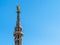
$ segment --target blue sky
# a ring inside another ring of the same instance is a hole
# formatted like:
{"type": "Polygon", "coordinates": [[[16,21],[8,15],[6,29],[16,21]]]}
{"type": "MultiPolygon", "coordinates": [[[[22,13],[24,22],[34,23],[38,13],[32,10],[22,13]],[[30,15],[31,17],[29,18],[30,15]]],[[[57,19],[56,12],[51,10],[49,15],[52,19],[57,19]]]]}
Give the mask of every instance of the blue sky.
{"type": "MultiPolygon", "coordinates": [[[[24,34],[23,38],[22,45],[60,45],[60,0],[19,0],[18,3],[20,4],[21,10],[21,15],[20,13],[21,17],[21,23],[24,34]]],[[[17,17],[16,10],[16,0],[0,0],[0,45],[14,45],[14,39],[13,35],[14,29],[16,25],[16,15],[17,17]]]]}

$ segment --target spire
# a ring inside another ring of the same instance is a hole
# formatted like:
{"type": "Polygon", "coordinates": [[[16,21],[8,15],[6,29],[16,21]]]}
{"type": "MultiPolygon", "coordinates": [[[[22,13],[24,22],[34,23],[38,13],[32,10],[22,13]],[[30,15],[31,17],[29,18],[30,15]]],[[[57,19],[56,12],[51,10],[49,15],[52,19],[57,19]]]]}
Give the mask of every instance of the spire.
{"type": "Polygon", "coordinates": [[[17,5],[17,20],[15,30],[13,36],[14,34],[14,39],[15,45],[22,45],[22,35],[23,37],[22,27],[20,25],[20,7],[21,6],[17,5]]]}
{"type": "Polygon", "coordinates": [[[16,5],[17,11],[17,18],[16,27],[20,27],[20,7],[18,3],[18,0],[16,0],[17,7],[16,5]]]}
{"type": "Polygon", "coordinates": [[[19,27],[20,27],[20,7],[21,6],[17,5],[17,21],[16,26],[19,27]]]}

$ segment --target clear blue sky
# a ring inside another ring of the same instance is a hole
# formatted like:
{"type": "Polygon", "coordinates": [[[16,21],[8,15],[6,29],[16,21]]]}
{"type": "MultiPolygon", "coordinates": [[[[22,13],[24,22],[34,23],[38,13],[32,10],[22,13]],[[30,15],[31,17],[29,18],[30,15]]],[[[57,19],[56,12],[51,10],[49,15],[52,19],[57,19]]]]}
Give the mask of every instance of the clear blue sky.
{"type": "MultiPolygon", "coordinates": [[[[19,3],[21,7],[21,23],[24,34],[22,44],[25,45],[60,45],[60,0],[19,0],[19,3]]],[[[16,24],[16,15],[17,17],[16,10],[16,0],[0,0],[0,45],[14,45],[14,37],[13,36],[14,28],[16,24]]]]}

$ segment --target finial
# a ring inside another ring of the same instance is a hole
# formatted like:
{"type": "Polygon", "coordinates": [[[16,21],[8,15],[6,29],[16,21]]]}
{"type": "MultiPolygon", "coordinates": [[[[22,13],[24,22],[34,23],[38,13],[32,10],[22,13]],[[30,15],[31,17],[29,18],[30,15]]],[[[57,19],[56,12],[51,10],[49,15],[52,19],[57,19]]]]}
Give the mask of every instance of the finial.
{"type": "Polygon", "coordinates": [[[21,6],[17,5],[17,12],[20,13],[20,7],[21,6]]]}
{"type": "Polygon", "coordinates": [[[20,13],[20,7],[18,3],[18,0],[16,0],[17,4],[17,12],[20,13]]]}

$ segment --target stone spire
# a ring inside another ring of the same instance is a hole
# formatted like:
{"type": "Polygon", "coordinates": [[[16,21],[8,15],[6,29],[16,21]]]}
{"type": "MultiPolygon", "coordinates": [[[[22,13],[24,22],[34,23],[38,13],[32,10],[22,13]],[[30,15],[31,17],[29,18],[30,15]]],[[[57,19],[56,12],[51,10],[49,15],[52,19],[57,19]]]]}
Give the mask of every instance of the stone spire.
{"type": "Polygon", "coordinates": [[[20,27],[20,6],[17,6],[17,18],[16,27],[20,27]]]}
{"type": "Polygon", "coordinates": [[[20,7],[21,6],[17,5],[17,20],[15,30],[13,36],[14,34],[14,39],[15,45],[22,45],[22,35],[23,37],[22,27],[19,25],[21,25],[20,22],[20,7]]]}
{"type": "Polygon", "coordinates": [[[20,7],[18,3],[18,0],[16,0],[17,4],[16,8],[17,10],[17,18],[16,27],[20,27],[21,26],[20,23],[20,7]]]}

